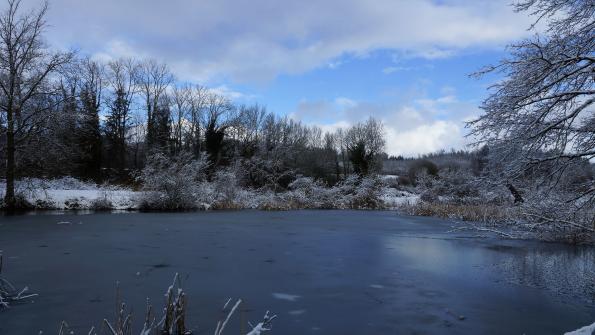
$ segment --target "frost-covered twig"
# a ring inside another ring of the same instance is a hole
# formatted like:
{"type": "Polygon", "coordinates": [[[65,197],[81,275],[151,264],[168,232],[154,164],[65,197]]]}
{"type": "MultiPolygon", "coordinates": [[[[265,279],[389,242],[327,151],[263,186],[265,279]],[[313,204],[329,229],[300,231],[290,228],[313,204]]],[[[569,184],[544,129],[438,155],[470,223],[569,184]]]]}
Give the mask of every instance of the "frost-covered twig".
{"type": "MultiPolygon", "coordinates": [[[[215,333],[215,335],[221,335],[224,329],[231,317],[242,301],[243,300],[239,299],[238,300],[235,304],[231,309],[226,318],[224,321],[219,321],[216,328],[215,333]]],[[[224,306],[224,310],[228,303],[230,302],[231,298],[230,297],[224,306]]]]}
{"type": "Polygon", "coordinates": [[[263,321],[259,323],[255,326],[250,325],[253,329],[246,335],[261,335],[261,333],[271,330],[270,326],[272,322],[277,316],[278,315],[269,316],[269,311],[267,311],[264,316],[263,321]]]}
{"type": "Polygon", "coordinates": [[[595,233],[595,229],[568,220],[560,219],[554,219],[540,215],[535,214],[531,213],[523,213],[524,215],[536,218],[541,220],[544,222],[548,222],[553,224],[557,223],[557,222],[566,224],[574,228],[587,231],[594,233],[595,233]]]}
{"type": "MultiPolygon", "coordinates": [[[[7,280],[0,276],[0,310],[2,309],[9,308],[10,302],[16,302],[37,296],[37,294],[25,294],[30,289],[27,287],[25,287],[19,291],[7,280]]],[[[2,267],[2,255],[0,252],[0,274],[2,267]]]]}
{"type": "Polygon", "coordinates": [[[468,226],[463,226],[451,229],[446,233],[450,233],[458,231],[467,230],[477,231],[484,232],[488,232],[496,234],[509,239],[517,239],[521,237],[517,236],[498,230],[492,228],[482,227],[477,225],[471,224],[468,226]]]}
{"type": "MultiPolygon", "coordinates": [[[[176,274],[172,284],[168,288],[165,295],[166,299],[166,304],[163,310],[163,315],[160,321],[156,323],[156,319],[153,315],[153,309],[148,299],[145,315],[145,321],[142,329],[139,334],[144,335],[158,334],[161,335],[189,335],[193,333],[185,328],[185,314],[186,304],[184,291],[179,287],[180,283],[178,274],[176,274]]],[[[126,305],[120,301],[119,285],[118,283],[117,294],[117,310],[114,323],[103,318],[103,331],[110,335],[132,335],[132,313],[127,313],[126,305]]],[[[248,324],[252,330],[245,335],[260,335],[264,332],[269,331],[271,323],[277,316],[276,315],[270,316],[268,310],[264,316],[263,320],[255,326],[248,324]]],[[[216,325],[215,335],[222,335],[224,330],[242,302],[239,298],[228,312],[224,320],[220,320],[216,325]]],[[[59,335],[73,334],[67,324],[64,320],[59,327],[59,335]]],[[[225,311],[233,299],[229,298],[222,309],[225,311]]],[[[96,335],[95,328],[91,328],[88,335],[96,335]]]]}

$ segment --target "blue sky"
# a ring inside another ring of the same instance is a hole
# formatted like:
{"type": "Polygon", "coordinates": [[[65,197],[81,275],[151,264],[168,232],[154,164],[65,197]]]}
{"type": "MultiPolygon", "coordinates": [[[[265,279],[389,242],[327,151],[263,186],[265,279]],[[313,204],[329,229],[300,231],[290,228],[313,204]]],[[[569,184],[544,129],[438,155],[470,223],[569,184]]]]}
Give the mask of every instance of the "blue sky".
{"type": "MultiPolygon", "coordinates": [[[[486,87],[498,78],[471,79],[468,75],[485,65],[492,64],[505,55],[505,45],[531,34],[527,30],[532,20],[527,14],[514,12],[509,0],[252,0],[150,0],[106,0],[93,2],[76,0],[50,0],[48,43],[59,48],[77,48],[94,58],[106,60],[123,57],[153,58],[168,63],[180,81],[199,83],[213,88],[240,102],[258,102],[274,112],[331,130],[360,121],[372,116],[382,120],[386,127],[387,150],[390,154],[412,156],[442,149],[463,148],[469,141],[465,136],[464,122],[478,115],[478,106],[487,95],[486,87]]],[[[23,0],[24,8],[38,5],[37,0],[23,0]]]]}

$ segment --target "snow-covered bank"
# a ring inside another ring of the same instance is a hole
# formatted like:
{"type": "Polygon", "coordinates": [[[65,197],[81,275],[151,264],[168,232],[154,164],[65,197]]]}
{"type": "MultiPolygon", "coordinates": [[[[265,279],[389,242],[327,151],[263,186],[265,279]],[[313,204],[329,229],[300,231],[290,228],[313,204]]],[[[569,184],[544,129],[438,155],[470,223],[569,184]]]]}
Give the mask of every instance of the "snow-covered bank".
{"type": "MultiPolygon", "coordinates": [[[[386,186],[377,180],[365,180],[360,182],[355,179],[349,179],[336,187],[326,187],[308,178],[300,178],[291,185],[290,189],[282,192],[275,192],[268,190],[245,189],[231,183],[223,183],[220,179],[213,182],[202,182],[191,190],[190,203],[181,194],[173,196],[185,204],[176,209],[257,209],[272,210],[307,209],[395,209],[401,206],[415,204],[419,199],[418,195],[386,186]]],[[[69,177],[57,179],[39,179],[35,178],[25,179],[17,182],[16,192],[24,208],[35,209],[80,210],[108,210],[161,209],[162,204],[176,201],[170,193],[154,190],[137,191],[111,185],[99,185],[69,177]]],[[[5,185],[2,181],[0,185],[0,193],[4,193],[5,185]]]]}
{"type": "MultiPolygon", "coordinates": [[[[58,179],[48,179],[28,178],[17,182],[15,191],[21,202],[27,207],[37,209],[50,209],[69,210],[92,209],[137,209],[138,192],[123,188],[110,185],[98,185],[93,183],[85,182],[70,177],[66,177],[58,179]]],[[[0,193],[5,193],[5,184],[3,181],[0,185],[0,193]]]]}

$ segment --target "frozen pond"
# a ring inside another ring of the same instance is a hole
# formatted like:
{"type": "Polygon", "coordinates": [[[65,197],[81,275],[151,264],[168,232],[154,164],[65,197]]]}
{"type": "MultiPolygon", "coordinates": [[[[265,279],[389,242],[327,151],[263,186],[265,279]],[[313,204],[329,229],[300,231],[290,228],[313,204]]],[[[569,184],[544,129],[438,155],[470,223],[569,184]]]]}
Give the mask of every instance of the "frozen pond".
{"type": "Polygon", "coordinates": [[[242,327],[240,320],[256,323],[268,308],[278,315],[271,334],[560,334],[595,322],[595,249],[525,241],[504,241],[492,238],[477,238],[466,232],[447,233],[456,223],[437,219],[400,216],[392,212],[360,211],[297,211],[281,212],[240,211],[236,212],[95,214],[85,215],[35,215],[0,217],[0,248],[4,254],[4,275],[16,285],[27,285],[40,297],[0,313],[0,334],[55,334],[61,320],[67,320],[78,334],[86,334],[91,325],[99,326],[103,318],[113,319],[115,307],[115,282],[119,281],[123,297],[134,309],[136,325],[142,324],[146,296],[151,298],[155,307],[161,308],[164,292],[176,272],[180,273],[189,301],[188,323],[196,334],[212,334],[224,303],[230,297],[243,299],[245,303],[226,333],[238,334],[242,327]]]}

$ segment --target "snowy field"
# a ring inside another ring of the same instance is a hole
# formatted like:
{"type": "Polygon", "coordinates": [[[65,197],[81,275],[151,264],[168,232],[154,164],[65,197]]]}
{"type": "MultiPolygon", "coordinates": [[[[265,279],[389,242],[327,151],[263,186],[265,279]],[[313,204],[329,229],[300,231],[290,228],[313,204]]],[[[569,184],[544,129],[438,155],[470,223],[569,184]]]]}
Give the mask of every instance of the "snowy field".
{"type": "MultiPolygon", "coordinates": [[[[78,210],[79,209],[119,209],[124,210],[137,208],[138,192],[113,186],[102,186],[91,183],[83,182],[74,178],[67,177],[59,179],[44,179],[30,178],[17,182],[15,193],[25,198],[27,202],[35,208],[40,209],[78,210]]],[[[4,194],[5,184],[3,181],[0,185],[0,192],[4,194]]]]}

